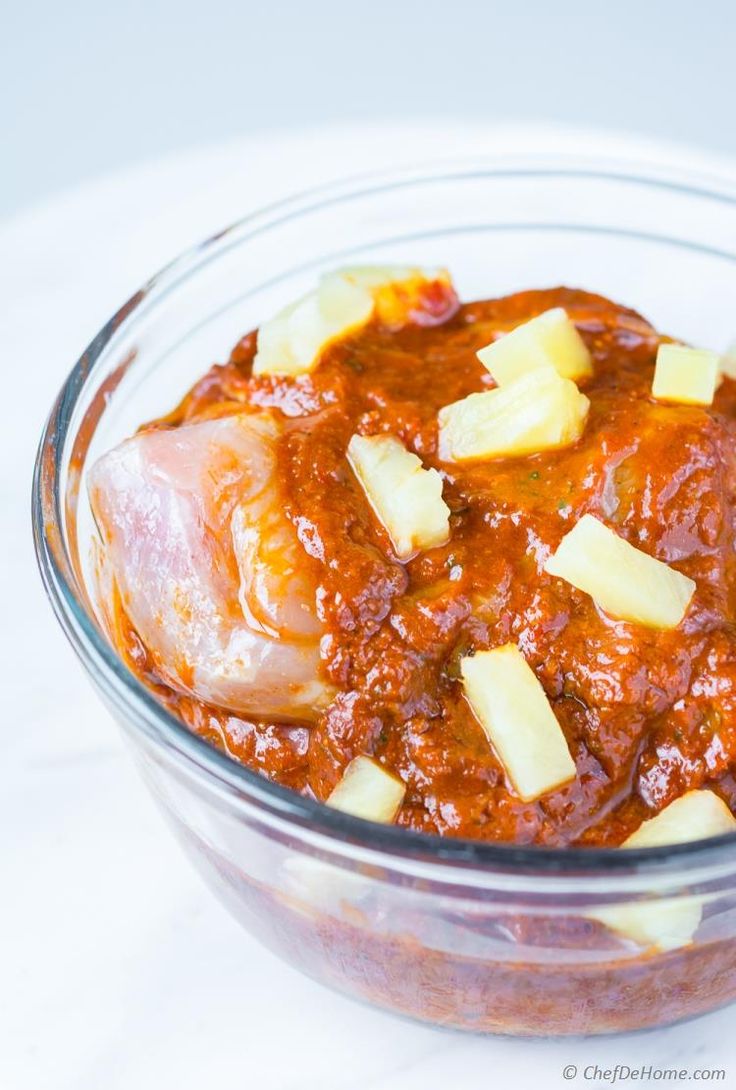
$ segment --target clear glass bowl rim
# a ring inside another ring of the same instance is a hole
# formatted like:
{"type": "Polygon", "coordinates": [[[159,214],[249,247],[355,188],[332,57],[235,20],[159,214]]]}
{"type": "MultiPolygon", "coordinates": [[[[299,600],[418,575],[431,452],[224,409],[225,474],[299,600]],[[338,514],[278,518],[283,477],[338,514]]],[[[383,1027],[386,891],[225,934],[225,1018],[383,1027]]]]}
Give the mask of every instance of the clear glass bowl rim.
{"type": "Polygon", "coordinates": [[[79,593],[64,533],[61,459],[76,405],[117,330],[144,305],[169,292],[226,251],[286,221],[336,203],[400,187],[485,176],[589,178],[665,189],[736,206],[736,180],[724,175],[622,159],[564,153],[532,152],[438,161],[392,171],[364,173],[306,190],[257,210],[181,254],[152,277],[104,324],[70,372],[51,410],[39,444],[32,485],[32,518],[34,542],[41,576],[56,617],[86,669],[111,698],[126,723],[135,725],[155,745],[184,761],[190,770],[237,804],[238,798],[297,827],[308,828],[334,844],[364,848],[388,856],[447,866],[530,875],[535,872],[595,877],[613,873],[681,872],[711,867],[736,867],[736,833],[660,848],[621,851],[608,848],[555,848],[442,837],[377,824],[336,811],[270,781],[237,762],[193,732],[155,700],[153,694],[127,668],[105,638],[79,593]]]}

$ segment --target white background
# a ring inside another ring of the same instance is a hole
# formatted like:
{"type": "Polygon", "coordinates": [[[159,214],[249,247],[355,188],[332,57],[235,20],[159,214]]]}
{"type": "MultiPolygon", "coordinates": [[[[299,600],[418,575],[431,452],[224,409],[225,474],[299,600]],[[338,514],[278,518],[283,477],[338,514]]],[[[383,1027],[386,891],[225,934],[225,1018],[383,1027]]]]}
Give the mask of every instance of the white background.
{"type": "MultiPolygon", "coordinates": [[[[734,4],[620,3],[605,17],[603,4],[406,3],[265,5],[176,3],[16,4],[3,20],[0,47],[2,154],[0,176],[0,352],[7,393],[0,437],[0,498],[3,521],[0,652],[5,669],[0,753],[0,1089],[15,1090],[192,1090],[212,1085],[270,1090],[417,1090],[442,1085],[454,1090],[598,1085],[560,1077],[566,1063],[724,1066],[736,1087],[734,1013],[725,1010],[689,1026],[614,1041],[522,1042],[469,1038],[413,1026],[348,1002],[309,982],[259,948],[210,897],[171,840],[49,613],[33,567],[28,520],[30,467],[42,420],[64,375],[97,328],[146,276],[174,253],[264,201],[344,171],[516,143],[564,144],[558,123],[577,121],[641,134],[634,153],[658,155],[652,139],[677,137],[714,152],[734,152],[734,4]],[[533,133],[488,131],[487,123],[536,116],[545,124],[533,133]],[[277,1043],[281,1026],[294,1036],[288,1050],[277,1043]],[[321,131],[313,126],[336,120],[342,127],[321,131]]],[[[569,138],[594,151],[595,136],[569,138]]]]}
{"type": "MultiPolygon", "coordinates": [[[[385,0],[127,0],[0,0],[0,214],[93,175],[183,147],[218,142],[277,127],[358,120],[450,117],[471,122],[533,119],[605,127],[689,142],[719,151],[736,152],[735,99],[736,5],[730,0],[385,0]]],[[[299,164],[293,164],[293,188],[299,188],[299,164]]]]}

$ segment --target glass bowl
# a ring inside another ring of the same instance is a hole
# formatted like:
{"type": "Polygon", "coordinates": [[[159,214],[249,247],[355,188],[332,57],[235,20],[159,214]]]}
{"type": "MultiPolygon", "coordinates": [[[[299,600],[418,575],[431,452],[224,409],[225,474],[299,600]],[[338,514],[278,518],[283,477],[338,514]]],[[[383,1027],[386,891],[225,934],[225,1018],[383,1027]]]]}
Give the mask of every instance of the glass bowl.
{"type": "Polygon", "coordinates": [[[224,360],[240,335],[309,288],[320,272],[348,262],[449,265],[464,300],[563,283],[602,293],[640,310],[662,330],[708,347],[722,348],[734,333],[733,301],[736,297],[736,189],[728,182],[608,161],[526,156],[439,166],[353,180],[294,198],[249,217],[180,258],[146,284],[101,330],[69,376],[54,406],[40,445],[33,491],[34,530],[41,572],[55,612],[94,684],[131,743],[141,771],[185,849],[211,886],[253,935],[308,974],[352,996],[430,1023],[482,1032],[530,1035],[606,1033],[654,1026],[702,1013],[736,997],[736,837],[640,851],[545,849],[437,838],[353,819],[267,781],[184,728],[122,664],[98,621],[88,561],[94,532],[83,482],[86,466],[146,420],[165,414],[212,361],[224,360]],[[590,917],[604,906],[643,904],[651,914],[675,911],[695,895],[703,900],[703,918],[690,945],[645,951],[590,917]]]}

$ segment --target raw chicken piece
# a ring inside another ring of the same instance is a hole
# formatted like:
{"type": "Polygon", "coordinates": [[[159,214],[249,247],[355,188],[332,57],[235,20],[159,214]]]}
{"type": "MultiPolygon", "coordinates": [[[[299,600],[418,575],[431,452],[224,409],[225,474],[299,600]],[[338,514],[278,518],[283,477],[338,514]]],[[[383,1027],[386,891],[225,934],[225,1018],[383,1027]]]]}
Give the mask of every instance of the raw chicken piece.
{"type": "Polygon", "coordinates": [[[330,698],[330,688],[320,680],[319,640],[323,629],[316,615],[316,579],[283,508],[283,498],[276,473],[279,426],[270,414],[239,414],[166,430],[145,431],[103,456],[89,472],[91,506],[103,541],[106,563],[111,566],[125,609],[165,680],[175,688],[237,713],[312,720],[330,698]]]}

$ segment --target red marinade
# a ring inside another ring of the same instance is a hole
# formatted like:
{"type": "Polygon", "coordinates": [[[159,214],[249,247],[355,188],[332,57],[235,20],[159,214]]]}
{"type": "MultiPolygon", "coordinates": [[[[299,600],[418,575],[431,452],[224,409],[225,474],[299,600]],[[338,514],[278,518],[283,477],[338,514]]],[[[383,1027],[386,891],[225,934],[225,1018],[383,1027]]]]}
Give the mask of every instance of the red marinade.
{"type": "Polygon", "coordinates": [[[316,371],[294,378],[252,376],[256,334],[245,335],[224,365],[213,366],[170,416],[146,427],[164,428],[259,408],[284,416],[286,427],[278,449],[285,508],[317,584],[327,632],[320,645],[323,674],[337,694],[315,723],[252,721],[181,694],[164,681],[118,600],[116,639],[131,666],[192,729],[271,780],[325,800],[353,756],[371,753],[408,785],[397,825],[440,835],[547,845],[617,845],[645,819],[688,789],[708,786],[736,805],[731,769],[736,755],[736,639],[734,635],[734,491],[736,484],[736,383],[725,377],[710,408],[660,404],[650,394],[659,334],[640,316],[597,295],[561,288],[463,305],[441,323],[388,328],[374,321],[326,350],[316,371]],[[570,448],[470,465],[447,465],[437,457],[437,413],[442,406],[494,384],[475,353],[497,335],[552,307],[565,307],[594,357],[594,376],[579,383],[592,405],[582,438],[570,448]],[[576,780],[532,802],[522,802],[510,787],[498,759],[464,698],[458,678],[462,654],[516,641],[546,691],[578,768],[576,780]],[[582,514],[595,513],[634,544],[694,579],[698,588],[683,623],[671,632],[614,623],[585,594],[541,571],[545,559],[582,514]],[[442,475],[451,517],[450,541],[401,564],[346,461],[346,447],[354,434],[392,433],[442,475]]]}

